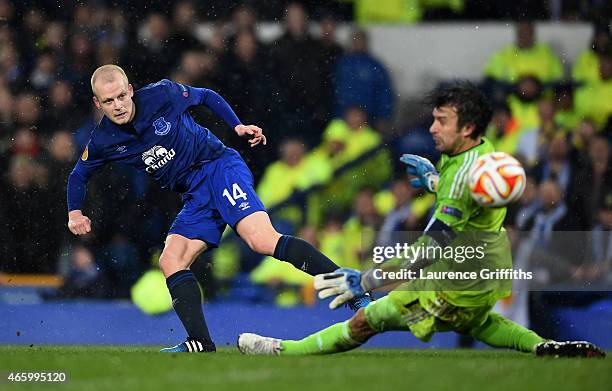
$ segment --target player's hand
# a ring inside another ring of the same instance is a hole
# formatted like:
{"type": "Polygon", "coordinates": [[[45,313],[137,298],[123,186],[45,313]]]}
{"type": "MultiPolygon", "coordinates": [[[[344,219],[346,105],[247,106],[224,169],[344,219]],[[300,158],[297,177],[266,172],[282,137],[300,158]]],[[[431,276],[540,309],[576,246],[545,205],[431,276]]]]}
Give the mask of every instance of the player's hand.
{"type": "Polygon", "coordinates": [[[83,215],[80,210],[74,210],[69,212],[68,216],[69,218],[67,225],[69,229],[73,234],[78,235],[84,235],[91,232],[91,221],[88,217],[83,215]]]}
{"type": "Polygon", "coordinates": [[[404,154],[399,160],[408,166],[407,169],[408,174],[412,175],[417,177],[410,180],[411,185],[416,188],[424,188],[428,191],[434,193],[436,192],[438,183],[439,175],[435,167],[428,159],[412,154],[404,154]]]}
{"type": "Polygon", "coordinates": [[[340,268],[333,272],[316,275],[314,279],[314,288],[319,291],[318,298],[323,299],[332,296],[337,296],[329,304],[330,309],[335,309],[344,304],[351,299],[365,295],[365,292],[361,286],[361,271],[348,268],[340,268]]]}
{"type": "Polygon", "coordinates": [[[241,137],[248,138],[251,147],[254,147],[261,143],[266,146],[267,140],[265,135],[263,133],[262,129],[257,126],[253,125],[244,125],[240,124],[235,127],[236,133],[241,137]]]}

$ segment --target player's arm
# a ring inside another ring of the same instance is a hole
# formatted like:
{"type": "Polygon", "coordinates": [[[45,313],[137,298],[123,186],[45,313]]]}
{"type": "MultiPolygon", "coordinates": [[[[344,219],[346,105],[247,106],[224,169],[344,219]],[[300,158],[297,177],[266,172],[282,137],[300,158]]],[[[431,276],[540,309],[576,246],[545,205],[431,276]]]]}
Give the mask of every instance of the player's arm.
{"type": "MultiPolygon", "coordinates": [[[[377,268],[370,269],[364,272],[362,276],[362,287],[368,291],[385,286],[394,284],[401,280],[395,279],[387,279],[384,272],[394,272],[402,270],[419,270],[424,268],[439,260],[427,258],[427,253],[416,251],[411,253],[417,255],[413,258],[392,258],[383,263],[377,268]]],[[[417,248],[423,248],[432,249],[449,246],[455,238],[456,234],[451,227],[434,217],[424,232],[412,245],[417,248]]],[[[429,253],[436,253],[436,250],[429,253]]]]}
{"type": "MultiPolygon", "coordinates": [[[[449,246],[457,236],[456,232],[461,232],[464,228],[469,216],[466,203],[450,198],[443,194],[438,194],[435,211],[423,234],[413,245],[432,249],[449,246]]],[[[411,254],[421,254],[414,259],[392,259],[382,264],[379,269],[385,272],[389,272],[403,270],[418,270],[427,267],[438,259],[427,259],[422,252],[414,252],[411,254]]],[[[397,282],[397,279],[391,280],[386,280],[383,278],[377,278],[374,273],[375,269],[372,269],[364,273],[363,284],[365,288],[370,290],[381,286],[385,286],[397,282]]],[[[384,275],[384,272],[377,275],[384,275]]],[[[436,253],[436,251],[431,251],[431,253],[436,253]]]]}
{"type": "MultiPolygon", "coordinates": [[[[422,236],[411,246],[425,248],[448,247],[456,237],[455,232],[462,230],[467,220],[469,215],[463,202],[454,199],[444,192],[438,192],[439,174],[432,163],[427,159],[413,154],[404,154],[399,160],[407,165],[407,173],[416,177],[410,180],[410,184],[416,188],[424,188],[428,191],[436,194],[436,207],[432,218],[425,229],[422,236]]],[[[376,271],[379,277],[385,275],[379,271],[386,272],[404,270],[419,270],[432,264],[435,260],[427,259],[423,252],[411,252],[417,254],[415,259],[391,259],[384,263],[379,268],[366,271],[362,279],[364,288],[370,290],[397,282],[397,280],[387,280],[383,278],[377,278],[376,271]]]]}
{"type": "MultiPolygon", "coordinates": [[[[416,270],[426,267],[435,261],[424,257],[425,253],[411,253],[423,255],[414,259],[392,259],[382,264],[380,268],[370,269],[362,273],[351,269],[340,269],[336,272],[315,276],[315,287],[319,292],[319,297],[323,298],[335,295],[339,296],[330,303],[330,308],[335,308],[341,304],[368,291],[398,282],[398,279],[388,280],[379,277],[385,276],[381,272],[396,271],[401,269],[416,270]]],[[[453,206],[455,203],[443,194],[437,194],[438,202],[432,219],[426,228],[424,234],[412,245],[428,247],[445,246],[450,244],[455,237],[455,230],[461,230],[468,215],[457,208],[444,207],[450,202],[453,206]]],[[[431,192],[437,193],[439,176],[438,172],[430,161],[417,155],[405,154],[399,159],[407,165],[407,172],[417,177],[409,181],[413,187],[424,188],[431,192]]]]}
{"type": "Polygon", "coordinates": [[[186,109],[191,106],[198,105],[204,105],[210,109],[214,114],[221,118],[241,137],[248,138],[251,148],[261,143],[266,144],[267,140],[261,128],[255,125],[243,125],[232,108],[224,98],[216,92],[210,89],[204,88],[199,88],[168,81],[164,81],[168,86],[170,91],[170,95],[173,101],[183,105],[186,109]]]}
{"type": "MultiPolygon", "coordinates": [[[[342,268],[333,272],[315,276],[315,287],[319,292],[319,297],[322,299],[333,296],[337,296],[330,304],[330,308],[334,309],[355,297],[359,297],[372,290],[401,282],[397,278],[389,279],[385,277],[388,272],[395,272],[401,270],[416,270],[423,269],[438,260],[426,258],[426,252],[411,252],[418,255],[414,258],[394,258],[382,263],[379,267],[369,269],[363,272],[352,269],[342,268]]],[[[453,229],[440,220],[433,218],[424,233],[412,246],[425,248],[442,247],[448,246],[456,236],[453,229]]]]}
{"type": "Polygon", "coordinates": [[[67,225],[70,231],[76,235],[83,235],[91,232],[91,222],[89,218],[82,213],[82,205],[85,199],[87,184],[92,175],[105,164],[105,160],[97,157],[92,143],[90,142],[77,162],[68,179],[67,188],[68,221],[67,225]]]}

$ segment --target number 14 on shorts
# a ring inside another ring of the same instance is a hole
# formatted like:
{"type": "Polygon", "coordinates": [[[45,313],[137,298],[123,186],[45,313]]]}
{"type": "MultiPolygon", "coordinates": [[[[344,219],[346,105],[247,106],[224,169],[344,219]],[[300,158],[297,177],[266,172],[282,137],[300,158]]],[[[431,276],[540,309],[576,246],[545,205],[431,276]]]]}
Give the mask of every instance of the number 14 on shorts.
{"type": "Polygon", "coordinates": [[[232,206],[237,206],[237,200],[241,199],[245,200],[238,207],[242,210],[248,209],[249,205],[247,201],[247,195],[241,188],[237,183],[232,183],[232,195],[227,187],[224,189],[222,195],[229,201],[232,206]]]}

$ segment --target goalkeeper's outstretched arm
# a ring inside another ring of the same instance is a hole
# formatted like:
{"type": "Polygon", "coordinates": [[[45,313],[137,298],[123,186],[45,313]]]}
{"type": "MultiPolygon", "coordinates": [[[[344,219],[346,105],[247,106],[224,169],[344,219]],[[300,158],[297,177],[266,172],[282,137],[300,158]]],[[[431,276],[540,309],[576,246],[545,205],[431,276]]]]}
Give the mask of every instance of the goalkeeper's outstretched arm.
{"type": "MultiPolygon", "coordinates": [[[[361,284],[364,291],[369,291],[406,280],[394,278],[386,278],[387,275],[402,270],[419,270],[433,264],[439,257],[429,257],[430,251],[412,251],[413,258],[394,258],[384,262],[379,267],[368,269],[362,273],[361,284]]],[[[456,235],[450,227],[441,221],[434,218],[430,223],[422,235],[411,246],[416,246],[427,249],[434,249],[449,245],[456,236],[456,235]]],[[[434,254],[438,251],[432,251],[434,254]]]]}
{"type": "MultiPolygon", "coordinates": [[[[319,292],[319,298],[323,299],[332,296],[336,296],[329,306],[333,310],[353,298],[362,296],[375,289],[396,283],[403,280],[395,278],[384,278],[390,272],[403,270],[416,270],[424,268],[436,261],[439,257],[428,257],[430,251],[414,251],[415,257],[408,259],[393,258],[383,263],[379,268],[373,268],[363,272],[346,268],[342,268],[330,273],[322,274],[315,276],[315,287],[319,292]]],[[[421,246],[425,248],[435,248],[449,245],[456,235],[451,228],[444,223],[433,218],[424,233],[412,246],[421,246]]]]}

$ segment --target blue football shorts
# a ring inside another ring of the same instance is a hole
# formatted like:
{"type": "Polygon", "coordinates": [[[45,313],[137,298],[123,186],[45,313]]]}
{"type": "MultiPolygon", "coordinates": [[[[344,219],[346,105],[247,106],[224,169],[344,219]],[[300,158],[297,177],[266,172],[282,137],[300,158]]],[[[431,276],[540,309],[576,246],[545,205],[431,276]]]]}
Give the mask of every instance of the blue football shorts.
{"type": "Polygon", "coordinates": [[[216,248],[227,225],[235,229],[237,223],[247,216],[258,211],[266,211],[265,207],[255,192],[253,175],[238,152],[230,148],[226,148],[225,152],[219,158],[204,164],[189,177],[189,190],[183,193],[183,207],[177,216],[170,229],[168,234],[178,234],[191,239],[199,239],[216,248]]]}

